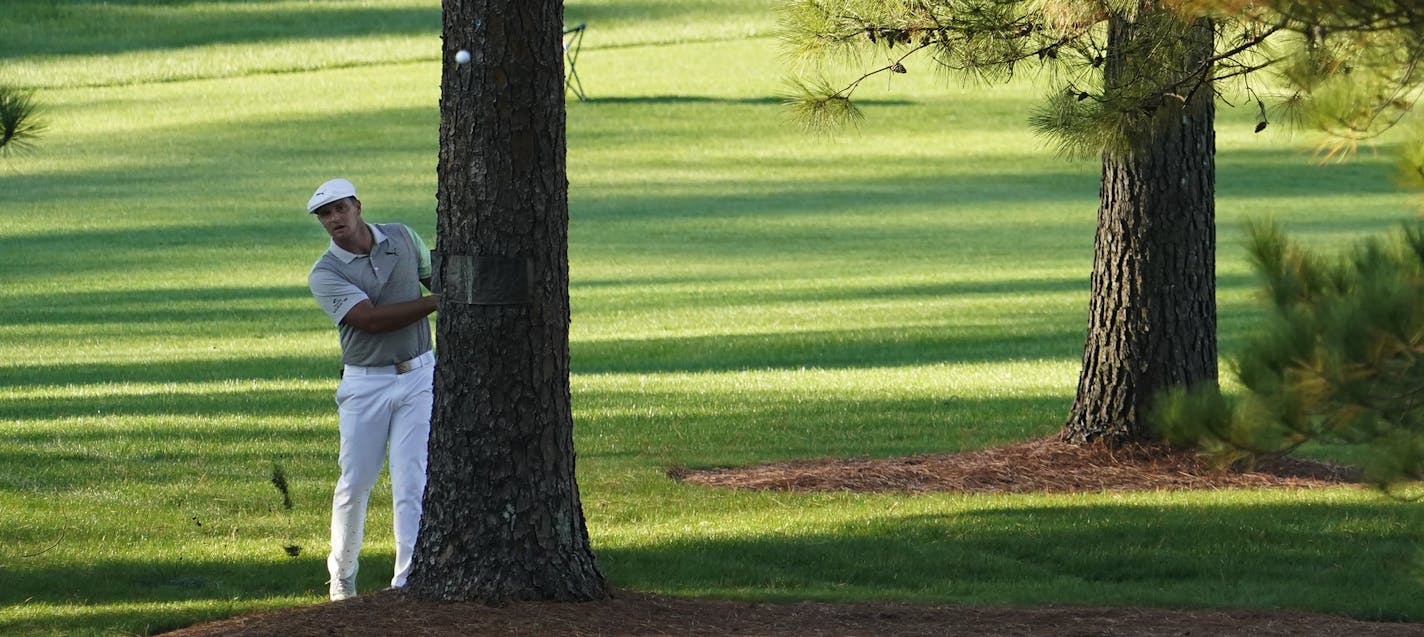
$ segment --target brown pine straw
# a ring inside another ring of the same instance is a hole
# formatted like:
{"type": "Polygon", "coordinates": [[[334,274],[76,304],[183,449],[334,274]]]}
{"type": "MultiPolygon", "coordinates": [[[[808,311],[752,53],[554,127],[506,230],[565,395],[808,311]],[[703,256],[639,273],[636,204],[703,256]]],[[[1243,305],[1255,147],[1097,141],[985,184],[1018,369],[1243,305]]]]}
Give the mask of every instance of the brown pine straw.
{"type": "Polygon", "coordinates": [[[1362,479],[1357,469],[1312,460],[1285,457],[1260,460],[1252,466],[1215,467],[1210,459],[1192,450],[1173,449],[1159,444],[1135,444],[1114,448],[1101,444],[1077,445],[1063,442],[1055,436],[1003,447],[953,454],[926,454],[884,459],[835,459],[791,461],[744,467],[698,469],[674,468],[667,473],[674,479],[715,487],[752,490],[795,491],[1009,493],[1060,493],[1192,490],[1242,488],[1309,488],[1356,483],[1362,479]]]}

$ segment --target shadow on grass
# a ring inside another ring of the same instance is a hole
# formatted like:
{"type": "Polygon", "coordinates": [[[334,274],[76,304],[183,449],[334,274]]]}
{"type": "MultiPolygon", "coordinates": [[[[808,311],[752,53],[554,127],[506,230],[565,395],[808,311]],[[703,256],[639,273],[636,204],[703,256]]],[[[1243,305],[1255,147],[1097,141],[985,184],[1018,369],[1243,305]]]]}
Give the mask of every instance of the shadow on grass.
{"type": "Polygon", "coordinates": [[[592,294],[608,294],[617,299],[616,310],[736,307],[746,305],[774,307],[795,304],[818,304],[842,302],[925,301],[936,299],[963,299],[1000,296],[1019,297],[1040,295],[1081,294],[1085,299],[1089,284],[1087,277],[997,278],[986,280],[964,280],[912,283],[826,281],[818,286],[772,290],[756,285],[765,282],[766,278],[754,270],[738,276],[732,275],[704,276],[664,275],[651,271],[615,278],[576,277],[570,281],[571,292],[577,296],[586,290],[592,293],[579,307],[586,308],[600,300],[592,294]],[[689,288],[701,286],[717,289],[699,294],[639,295],[635,293],[654,289],[658,286],[689,288]],[[725,285],[742,281],[745,285],[725,285]]]}
{"type": "MultiPolygon", "coordinates": [[[[1218,153],[1216,195],[1222,197],[1260,198],[1265,197],[1308,197],[1315,195],[1338,197],[1345,191],[1352,195],[1399,194],[1405,192],[1399,185],[1392,150],[1384,146],[1379,152],[1351,158],[1347,161],[1322,163],[1318,157],[1299,149],[1282,148],[1262,149],[1231,149],[1218,153]]],[[[1348,220],[1342,216],[1339,222],[1344,223],[1348,220]]]]}
{"type": "MultiPolygon", "coordinates": [[[[1063,200],[1074,193],[1083,200],[1083,216],[1070,221],[1084,232],[1078,242],[1090,247],[1097,186],[1097,175],[1047,160],[1011,174],[976,174],[971,166],[948,166],[943,174],[926,176],[924,156],[876,157],[877,172],[861,178],[834,175],[758,180],[754,183],[706,183],[690,191],[685,179],[641,182],[634,188],[584,190],[576,183],[571,189],[572,241],[589,236],[601,241],[604,222],[647,223],[647,229],[617,227],[619,237],[657,236],[668,220],[696,220],[696,234],[677,228],[682,240],[663,245],[643,239],[642,246],[671,252],[688,245],[718,245],[718,238],[746,239],[750,231],[716,227],[716,222],[736,219],[759,220],[757,247],[767,250],[818,250],[871,238],[879,245],[902,245],[931,232],[957,233],[990,222],[1003,234],[1002,213],[979,214],[964,220],[970,227],[959,227],[956,215],[992,204],[1016,205],[1063,200]],[[891,212],[900,209],[945,209],[944,225],[931,228],[882,226],[867,234],[864,228],[815,227],[816,220],[865,210],[891,212]],[[807,225],[786,227],[774,221],[807,218],[807,225]]],[[[435,108],[389,108],[331,117],[289,117],[176,127],[163,131],[164,138],[197,139],[224,149],[223,165],[270,165],[274,158],[295,164],[322,163],[329,152],[319,132],[333,128],[379,131],[379,138],[393,140],[372,156],[430,157],[438,150],[432,131],[438,120],[435,108]]],[[[146,157],[142,166],[85,172],[82,190],[70,174],[21,174],[0,195],[0,204],[21,204],[63,198],[77,209],[100,208],[130,199],[148,201],[191,198],[192,183],[209,183],[208,198],[248,201],[253,193],[292,192],[293,202],[311,188],[306,181],[271,175],[232,174],[213,181],[219,163],[207,154],[191,160],[180,153],[169,163],[146,157]],[[142,172],[143,189],[132,187],[137,172],[142,172]]],[[[1343,179],[1355,194],[1398,193],[1386,162],[1359,162],[1342,166],[1319,167],[1290,150],[1234,151],[1220,160],[1222,196],[1279,197],[1337,196],[1343,179]]],[[[737,104],[697,101],[668,104],[668,117],[639,124],[668,147],[706,143],[723,123],[758,118],[781,121],[761,103],[737,104]],[[711,122],[714,130],[675,124],[687,120],[711,122]]],[[[762,172],[842,164],[844,157],[775,157],[755,159],[762,172]]],[[[570,152],[589,142],[597,146],[601,135],[627,138],[627,124],[617,120],[591,130],[570,129],[570,152]]],[[[135,243],[105,242],[105,249],[121,249],[170,234],[173,240],[205,230],[221,240],[224,228],[201,227],[140,233],[135,243]]],[[[401,218],[412,211],[373,200],[372,219],[401,218]]],[[[698,168],[714,174],[745,163],[742,158],[727,155],[698,168]]],[[[293,216],[289,226],[265,226],[280,240],[307,219],[293,216]]],[[[1032,233],[1018,233],[1026,239],[1045,234],[1061,242],[1061,231],[1037,226],[1032,233]]],[[[357,157],[347,169],[354,174],[381,171],[357,157]]],[[[76,239],[62,231],[36,237],[52,244],[76,239]]],[[[237,224],[232,242],[248,241],[258,223],[247,229],[237,224]]],[[[645,161],[665,168],[669,159],[650,154],[645,161]]],[[[728,129],[728,136],[749,134],[740,125],[728,129]]],[[[1340,218],[1342,228],[1360,220],[1340,218]]]]}
{"type": "MultiPolygon", "coordinates": [[[[340,363],[332,357],[295,355],[290,356],[245,357],[238,360],[215,356],[211,359],[187,360],[158,359],[142,363],[21,364],[0,368],[0,385],[13,387],[31,385],[61,385],[115,383],[178,383],[294,379],[307,378],[330,379],[333,391],[339,375],[340,363]]],[[[236,389],[232,393],[249,392],[255,394],[274,390],[236,389]]],[[[292,390],[298,394],[306,393],[300,390],[292,390]]],[[[187,394],[173,394],[177,397],[187,394]]]]}
{"type": "MultiPolygon", "coordinates": [[[[324,547],[308,547],[298,558],[286,558],[282,538],[273,536],[264,556],[222,562],[175,554],[140,560],[104,560],[83,565],[47,566],[44,556],[19,560],[0,570],[0,634],[18,635],[91,630],[100,625],[122,634],[151,634],[255,610],[255,602],[269,598],[306,598],[305,603],[326,602],[327,589],[324,547]],[[78,609],[72,613],[43,613],[32,620],[18,619],[4,611],[9,608],[22,608],[27,604],[50,604],[78,609]]],[[[357,590],[368,592],[387,588],[394,557],[390,551],[364,550],[357,590]]],[[[214,537],[194,542],[222,543],[227,539],[214,537]]]]}
{"type": "MultiPolygon", "coordinates": [[[[81,497],[95,489],[108,493],[134,493],[135,485],[194,489],[211,478],[265,485],[271,474],[271,462],[303,468],[310,473],[312,467],[335,469],[339,437],[328,393],[326,401],[311,400],[312,409],[306,414],[297,406],[277,412],[276,417],[254,423],[253,414],[237,412],[185,412],[186,407],[155,410],[161,418],[114,422],[107,413],[88,414],[89,420],[50,427],[29,427],[9,433],[0,444],[0,466],[16,470],[0,472],[0,491],[43,499],[52,494],[81,497]]],[[[125,505],[139,510],[154,506],[153,502],[140,499],[125,505]]],[[[65,418],[73,415],[46,411],[36,418],[65,418]]]]}
{"type": "Polygon", "coordinates": [[[999,325],[872,328],[836,330],[807,330],[787,333],[624,339],[573,343],[570,349],[574,373],[632,373],[730,371],[754,369],[850,369],[895,366],[1047,359],[1071,359],[1080,354],[1083,332],[1060,320],[1043,319],[1023,327],[999,325]]]}
{"type": "MultiPolygon", "coordinates": [[[[333,398],[338,380],[332,378],[329,390],[296,390],[238,389],[228,392],[174,392],[142,393],[131,390],[118,390],[107,396],[88,395],[21,399],[11,398],[0,399],[0,409],[8,420],[59,419],[93,417],[124,417],[165,415],[194,417],[239,414],[246,416],[282,416],[305,417],[334,410],[333,398]]],[[[114,366],[118,372],[111,382],[193,382],[193,378],[164,381],[135,381],[133,366],[114,366]]],[[[70,379],[59,382],[74,383],[73,376],[59,371],[56,379],[70,379]]],[[[164,373],[176,373],[176,366],[163,367],[164,373]]],[[[0,376],[0,384],[8,381],[0,376]]]]}
{"type": "MultiPolygon", "coordinates": [[[[1179,504],[1170,502],[1156,505],[1096,504],[1007,506],[913,515],[888,515],[749,538],[730,538],[713,527],[636,547],[601,547],[594,527],[595,550],[610,581],[621,588],[678,594],[766,599],[899,599],[926,602],[1009,604],[1073,604],[1181,607],[1239,606],[1310,610],[1384,621],[1418,621],[1424,614],[1410,566],[1417,554],[1422,516],[1418,507],[1384,503],[1179,504]]],[[[75,618],[76,626],[95,626],[94,617],[135,630],[150,622],[170,628],[224,612],[225,602],[280,597],[322,598],[325,574],[318,546],[293,559],[282,557],[281,538],[272,537],[270,556],[220,562],[180,555],[68,565],[49,564],[44,556],[22,560],[0,571],[0,607],[31,603],[78,605],[212,602],[213,609],[161,610],[156,608],[98,609],[75,618]]],[[[382,589],[390,569],[390,553],[372,550],[363,555],[362,590],[382,589]]],[[[18,634],[40,626],[0,616],[0,628],[18,634]]],[[[51,630],[66,620],[51,614],[36,621],[51,630]]],[[[225,536],[194,540],[222,544],[225,536]]]]}
{"type": "Polygon", "coordinates": [[[710,15],[737,16],[745,14],[744,5],[736,2],[699,2],[696,7],[689,7],[660,0],[618,0],[611,2],[600,1],[596,3],[576,2],[570,3],[566,8],[566,23],[616,21],[630,22],[679,19],[683,19],[691,12],[710,15]]]}
{"type": "MultiPolygon", "coordinates": [[[[596,105],[655,104],[731,104],[780,105],[786,102],[787,98],[783,96],[769,96],[733,98],[699,95],[646,95],[642,96],[624,96],[592,97],[580,103],[596,105]]],[[[915,103],[907,100],[873,99],[856,100],[857,105],[892,106],[907,106],[915,103]]]]}
{"type": "Polygon", "coordinates": [[[1347,614],[1371,620],[1417,621],[1424,617],[1414,570],[1424,513],[1417,507],[1389,503],[1226,505],[1195,504],[1034,506],[972,510],[933,515],[883,516],[833,526],[734,539],[711,531],[636,547],[596,548],[607,573],[617,585],[633,589],[716,596],[797,599],[886,599],[995,604],[1087,604],[1185,607],[1222,606],[1289,608],[1347,614]]]}
{"type": "MultiPolygon", "coordinates": [[[[268,286],[246,287],[215,286],[195,288],[158,288],[102,291],[98,292],[76,291],[56,296],[48,296],[44,303],[21,302],[0,311],[6,325],[44,325],[67,326],[131,325],[136,327],[167,323],[198,327],[211,326],[218,323],[243,323],[252,325],[303,324],[322,327],[324,320],[308,288],[296,286],[268,286]],[[290,304],[295,309],[280,309],[290,304]]],[[[78,276],[85,271],[84,266],[71,261],[59,270],[66,276],[78,276]]],[[[113,258],[111,254],[95,261],[94,267],[101,267],[101,262],[113,258]]],[[[118,236],[124,233],[101,233],[118,236]]]]}
{"type": "MultiPolygon", "coordinates": [[[[197,600],[218,600],[240,596],[251,599],[272,596],[327,595],[324,547],[305,547],[298,558],[286,557],[283,537],[272,537],[264,556],[221,562],[176,554],[140,560],[104,560],[81,566],[45,566],[44,555],[13,564],[15,568],[0,572],[0,607],[25,601],[59,603],[81,602],[91,604],[197,600]],[[39,590],[34,586],[26,586],[27,575],[40,581],[67,582],[67,590],[39,590]]],[[[390,572],[394,557],[390,551],[363,551],[359,587],[365,591],[388,587],[390,572]]],[[[224,544],[230,539],[210,534],[207,539],[194,539],[195,543],[224,544]]]]}
{"type": "Polygon", "coordinates": [[[0,58],[33,55],[85,56],[170,49],[202,45],[276,42],[293,39],[342,39],[373,35],[437,35],[441,29],[441,13],[438,6],[415,8],[305,6],[272,2],[204,2],[156,3],[149,0],[109,0],[98,4],[89,0],[30,0],[6,8],[18,37],[0,38],[0,58]]]}
{"type": "Polygon", "coordinates": [[[576,390],[576,442],[581,461],[628,458],[630,449],[643,465],[698,468],[737,466],[797,459],[840,457],[891,457],[922,453],[949,453],[1021,441],[1049,434],[1059,425],[1071,401],[1071,395],[1023,396],[1011,398],[985,398],[953,393],[905,398],[853,395],[833,391],[735,387],[716,392],[690,382],[685,388],[576,390]]]}

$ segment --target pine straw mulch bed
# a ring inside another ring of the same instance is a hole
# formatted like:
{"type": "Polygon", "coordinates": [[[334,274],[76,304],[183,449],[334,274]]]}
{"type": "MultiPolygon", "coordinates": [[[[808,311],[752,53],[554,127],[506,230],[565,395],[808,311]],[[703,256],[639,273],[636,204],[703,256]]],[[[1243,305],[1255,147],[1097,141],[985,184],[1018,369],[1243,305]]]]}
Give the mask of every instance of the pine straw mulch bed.
{"type": "Polygon", "coordinates": [[[668,472],[674,478],[715,487],[760,490],[815,491],[1005,493],[1072,493],[1114,491],[1160,491],[1239,488],[1307,488],[1359,482],[1359,472],[1352,468],[1290,457],[1262,460],[1253,467],[1216,468],[1209,459],[1194,451],[1168,448],[1162,445],[1134,444],[1114,449],[1100,444],[1076,445],[1051,437],[1008,446],[954,454],[919,455],[885,459],[846,459],[795,461],[736,468],[691,470],[678,468],[668,472]]]}
{"type": "MultiPolygon", "coordinates": [[[[339,602],[231,618],[167,633],[173,637],[379,636],[410,635],[481,637],[673,637],[790,637],[965,636],[988,637],[1424,637],[1424,624],[1381,623],[1310,613],[1252,610],[1185,610],[1059,606],[1014,608],[882,603],[761,603],[679,598],[617,590],[607,600],[579,604],[519,603],[496,607],[472,603],[421,602],[389,590],[339,602]]],[[[714,486],[746,489],[1001,493],[1051,493],[1240,488],[1307,488],[1359,481],[1359,474],[1349,469],[1312,461],[1285,459],[1262,463],[1254,467],[1219,470],[1195,454],[1152,446],[1117,448],[1069,445],[1050,438],[969,453],[872,460],[799,461],[736,469],[673,470],[673,478],[714,486]]]]}
{"type": "Polygon", "coordinates": [[[1366,622],[1329,615],[1252,610],[1171,610],[1131,608],[1053,607],[1008,608],[877,603],[839,604],[801,602],[784,604],[684,599],[616,590],[608,600],[585,603],[517,603],[499,608],[470,603],[422,603],[407,599],[399,593],[384,591],[344,601],[238,617],[167,633],[171,637],[365,637],[388,636],[476,637],[971,637],[1416,637],[1424,634],[1424,625],[1366,622]]]}

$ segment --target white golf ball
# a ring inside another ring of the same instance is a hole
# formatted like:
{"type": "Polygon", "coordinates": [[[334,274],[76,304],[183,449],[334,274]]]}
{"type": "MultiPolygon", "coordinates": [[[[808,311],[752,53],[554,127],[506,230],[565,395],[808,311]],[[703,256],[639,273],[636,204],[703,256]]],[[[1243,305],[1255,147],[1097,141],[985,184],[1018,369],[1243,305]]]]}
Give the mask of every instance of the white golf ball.
{"type": "Polygon", "coordinates": [[[455,60],[458,64],[462,65],[466,64],[470,61],[471,57],[469,51],[463,49],[458,51],[455,55],[455,60]]]}

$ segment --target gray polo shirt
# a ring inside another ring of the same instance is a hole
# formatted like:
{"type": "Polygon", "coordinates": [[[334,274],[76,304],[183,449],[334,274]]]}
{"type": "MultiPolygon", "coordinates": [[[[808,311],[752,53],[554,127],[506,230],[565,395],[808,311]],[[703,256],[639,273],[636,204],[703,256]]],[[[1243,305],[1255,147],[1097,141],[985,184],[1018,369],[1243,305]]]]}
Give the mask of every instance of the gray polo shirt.
{"type": "Polygon", "coordinates": [[[423,241],[414,231],[403,225],[393,224],[369,224],[374,240],[370,255],[353,254],[331,242],[328,249],[313,266],[309,275],[309,286],[318,303],[338,327],[343,363],[360,366],[387,366],[412,359],[432,349],[429,321],[422,319],[404,328],[384,334],[365,333],[342,322],[346,314],[361,301],[368,300],[377,305],[401,303],[422,297],[420,280],[431,277],[430,254],[423,241]]]}

